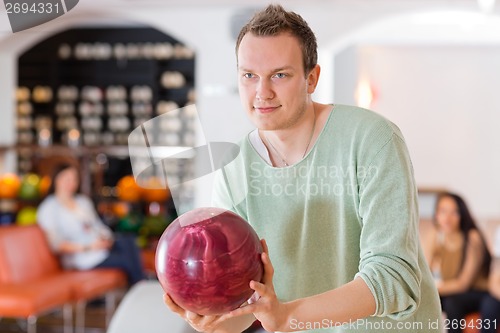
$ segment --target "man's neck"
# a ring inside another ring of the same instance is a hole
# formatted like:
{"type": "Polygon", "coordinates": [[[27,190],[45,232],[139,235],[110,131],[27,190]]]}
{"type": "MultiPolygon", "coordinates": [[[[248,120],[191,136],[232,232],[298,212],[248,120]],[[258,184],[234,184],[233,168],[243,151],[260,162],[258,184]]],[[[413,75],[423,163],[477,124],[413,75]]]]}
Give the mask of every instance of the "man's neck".
{"type": "Polygon", "coordinates": [[[313,146],[324,124],[324,111],[329,106],[316,103],[312,103],[299,120],[293,125],[287,128],[269,131],[259,131],[260,136],[267,148],[272,162],[274,166],[281,167],[294,164],[303,159],[303,158],[313,146]]]}

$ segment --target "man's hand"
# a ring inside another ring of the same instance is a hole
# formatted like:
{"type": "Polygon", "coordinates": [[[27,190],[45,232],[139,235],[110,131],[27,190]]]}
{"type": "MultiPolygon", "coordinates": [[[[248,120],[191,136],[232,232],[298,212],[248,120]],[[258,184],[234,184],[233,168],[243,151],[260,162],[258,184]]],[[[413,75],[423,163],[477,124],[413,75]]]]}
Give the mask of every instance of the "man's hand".
{"type": "Polygon", "coordinates": [[[262,282],[252,281],[250,283],[250,287],[261,297],[256,300],[251,299],[248,305],[243,306],[230,312],[226,317],[234,317],[253,313],[255,316],[261,323],[264,329],[269,332],[273,332],[278,331],[285,332],[290,330],[288,323],[289,312],[287,304],[279,301],[275,292],[273,282],[274,269],[269,257],[269,251],[265,240],[261,240],[264,251],[261,256],[264,267],[264,274],[262,282]]]}
{"type": "Polygon", "coordinates": [[[220,327],[224,321],[227,317],[223,318],[223,316],[205,316],[194,313],[186,310],[177,305],[169,296],[168,294],[164,294],[164,301],[171,311],[177,314],[182,318],[189,323],[192,328],[199,332],[211,333],[224,332],[220,327]]]}
{"type": "MultiPolygon", "coordinates": [[[[198,332],[213,333],[240,333],[249,327],[254,322],[256,318],[247,304],[253,305],[260,301],[257,291],[245,304],[240,307],[243,311],[236,310],[227,314],[212,316],[204,316],[184,309],[175,303],[168,294],[164,294],[164,301],[171,311],[177,314],[187,322],[198,332]]],[[[271,284],[272,294],[276,297],[274,293],[274,287],[272,286],[273,268],[269,259],[267,246],[262,239],[262,244],[264,248],[265,255],[264,264],[264,277],[263,282],[266,282],[266,275],[271,284]],[[268,273],[265,272],[267,268],[268,273]]],[[[264,284],[257,283],[263,287],[252,284],[256,281],[252,281],[249,286],[256,291],[261,290],[265,290],[264,284]]],[[[268,299],[267,295],[263,302],[268,299]]]]}

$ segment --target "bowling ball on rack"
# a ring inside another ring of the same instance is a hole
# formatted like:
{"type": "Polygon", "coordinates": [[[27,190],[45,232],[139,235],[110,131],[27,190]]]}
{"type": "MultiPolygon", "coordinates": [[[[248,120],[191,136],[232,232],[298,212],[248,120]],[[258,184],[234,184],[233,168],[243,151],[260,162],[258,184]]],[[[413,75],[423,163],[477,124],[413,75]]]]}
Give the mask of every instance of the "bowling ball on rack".
{"type": "Polygon", "coordinates": [[[16,224],[22,226],[26,226],[35,224],[37,221],[37,209],[31,206],[27,206],[23,208],[17,213],[16,222],[16,224]]]}
{"type": "Polygon", "coordinates": [[[45,197],[47,195],[51,185],[51,179],[49,176],[45,175],[46,176],[41,177],[39,184],[39,194],[43,197],[45,197]]]}
{"type": "Polygon", "coordinates": [[[117,231],[124,232],[130,232],[137,233],[141,226],[143,222],[143,218],[142,217],[139,213],[131,211],[126,215],[120,218],[116,227],[117,231]]]}
{"type": "Polygon", "coordinates": [[[170,199],[171,195],[170,190],[159,178],[155,177],[151,177],[142,184],[141,185],[142,189],[141,190],[143,200],[150,202],[164,202],[170,199]]]}
{"type": "Polygon", "coordinates": [[[19,191],[19,198],[26,200],[35,200],[39,198],[40,193],[39,189],[40,183],[40,178],[37,174],[29,173],[24,175],[22,179],[21,184],[19,191]]]}
{"type": "Polygon", "coordinates": [[[118,181],[117,186],[117,195],[120,200],[128,202],[138,202],[141,198],[141,190],[142,190],[136,182],[133,176],[129,175],[123,177],[118,181]]]}
{"type": "Polygon", "coordinates": [[[19,178],[16,174],[11,173],[7,173],[0,177],[0,199],[12,199],[16,198],[19,192],[19,189],[21,185],[21,182],[19,178]]]}
{"type": "Polygon", "coordinates": [[[226,313],[239,307],[252,296],[253,290],[248,286],[251,280],[261,281],[263,272],[263,268],[260,256],[263,250],[259,238],[256,233],[246,221],[235,213],[222,209],[209,207],[194,209],[180,216],[170,224],[161,237],[157,247],[155,260],[157,276],[164,290],[180,307],[202,315],[213,315],[226,313]]]}

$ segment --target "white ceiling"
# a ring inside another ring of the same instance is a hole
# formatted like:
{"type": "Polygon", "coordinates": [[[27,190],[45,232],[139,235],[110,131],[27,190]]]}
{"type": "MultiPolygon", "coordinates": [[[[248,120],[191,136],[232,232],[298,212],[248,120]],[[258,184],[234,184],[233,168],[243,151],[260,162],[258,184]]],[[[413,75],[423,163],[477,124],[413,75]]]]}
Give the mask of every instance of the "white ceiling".
{"type": "MultiPolygon", "coordinates": [[[[151,6],[156,6],[160,7],[167,6],[180,6],[184,7],[197,6],[205,6],[209,7],[214,6],[256,6],[279,2],[284,6],[319,6],[330,5],[346,7],[363,7],[367,8],[377,6],[406,6],[435,4],[443,5],[451,7],[467,5],[476,5],[478,0],[309,0],[306,2],[302,0],[284,0],[280,1],[260,0],[241,0],[237,1],[233,0],[105,0],[107,5],[121,5],[126,4],[130,5],[151,6]]],[[[103,7],[103,0],[81,0],[78,6],[93,7],[103,7]]]]}

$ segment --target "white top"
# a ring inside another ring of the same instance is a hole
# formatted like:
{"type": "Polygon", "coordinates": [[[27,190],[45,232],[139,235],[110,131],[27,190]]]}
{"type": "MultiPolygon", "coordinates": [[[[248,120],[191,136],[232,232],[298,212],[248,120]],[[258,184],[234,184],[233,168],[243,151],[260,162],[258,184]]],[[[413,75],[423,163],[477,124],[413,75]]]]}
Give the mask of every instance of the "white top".
{"type": "Polygon", "coordinates": [[[269,153],[258,132],[258,129],[254,130],[248,134],[249,139],[251,144],[264,161],[266,161],[269,165],[273,165],[270,159],[269,153]]]}
{"type": "MultiPolygon", "coordinates": [[[[61,204],[58,200],[55,195],[49,195],[40,205],[37,211],[37,222],[44,231],[51,247],[54,252],[58,252],[61,242],[69,242],[79,244],[85,246],[89,245],[101,238],[112,238],[112,232],[99,218],[90,199],[82,195],[75,196],[76,205],[76,209],[70,209],[61,204]]],[[[75,269],[84,270],[92,268],[96,266],[106,259],[109,254],[108,250],[91,250],[82,252],[61,254],[62,266],[67,269],[75,269]]]]}

